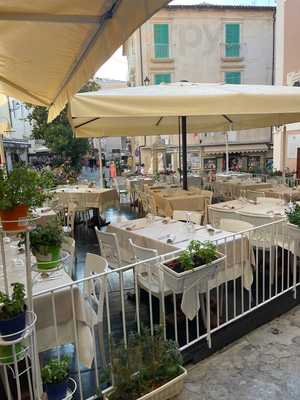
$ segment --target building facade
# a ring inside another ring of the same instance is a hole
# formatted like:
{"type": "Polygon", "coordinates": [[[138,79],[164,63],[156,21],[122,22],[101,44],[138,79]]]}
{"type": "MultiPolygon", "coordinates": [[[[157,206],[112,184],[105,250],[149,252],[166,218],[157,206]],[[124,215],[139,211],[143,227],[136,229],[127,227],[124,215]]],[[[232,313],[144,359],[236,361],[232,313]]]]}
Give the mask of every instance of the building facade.
{"type": "MultiPolygon", "coordinates": [[[[272,84],[274,79],[274,19],[276,10],[272,7],[240,6],[215,6],[202,4],[193,6],[168,6],[162,9],[130,37],[124,46],[124,55],[128,57],[129,85],[172,83],[183,80],[202,83],[224,82],[230,84],[272,84]]],[[[230,165],[232,169],[263,168],[272,163],[272,133],[270,129],[258,129],[249,131],[229,132],[230,165]]],[[[219,170],[225,169],[225,133],[206,133],[198,134],[196,132],[188,137],[189,155],[189,164],[206,168],[214,166],[219,170]]],[[[161,138],[149,137],[136,140],[135,147],[141,146],[142,159],[150,160],[149,152],[153,151],[154,146],[159,155],[159,162],[168,167],[171,162],[173,170],[177,168],[179,137],[174,136],[161,138]]]]}
{"type": "MultiPolygon", "coordinates": [[[[300,66],[299,47],[298,43],[300,34],[300,4],[298,0],[277,0],[276,35],[276,84],[283,85],[300,86],[300,66]]],[[[282,129],[274,133],[274,167],[278,170],[283,170],[283,163],[292,171],[297,171],[298,178],[300,178],[300,124],[292,124],[287,127],[287,136],[282,135],[282,129]],[[284,158],[283,149],[287,150],[284,158]]]]}
{"type": "Polygon", "coordinates": [[[3,150],[1,164],[4,160],[8,171],[12,170],[14,165],[20,162],[28,163],[28,154],[30,146],[29,140],[31,133],[31,124],[27,121],[28,111],[25,104],[7,96],[1,95],[0,102],[0,118],[1,122],[8,124],[8,131],[4,132],[0,132],[0,135],[4,133],[2,146],[3,150]]]}

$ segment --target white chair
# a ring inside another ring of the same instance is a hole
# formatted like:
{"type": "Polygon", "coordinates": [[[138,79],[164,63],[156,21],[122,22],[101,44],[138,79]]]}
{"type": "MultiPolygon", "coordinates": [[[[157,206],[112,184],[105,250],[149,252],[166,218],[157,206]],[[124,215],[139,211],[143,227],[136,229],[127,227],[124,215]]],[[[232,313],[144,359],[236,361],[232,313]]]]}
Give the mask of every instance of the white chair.
{"type": "MultiPolygon", "coordinates": [[[[104,339],[103,328],[104,303],[107,290],[107,275],[97,276],[100,274],[104,274],[108,269],[108,264],[106,260],[102,257],[91,253],[87,253],[85,263],[85,278],[91,278],[84,282],[84,289],[85,297],[90,303],[93,307],[96,307],[97,319],[97,323],[99,331],[99,338],[100,354],[102,355],[102,359],[103,365],[106,365],[104,339]]],[[[94,332],[94,344],[96,348],[96,336],[94,332]]]]}
{"type": "MultiPolygon", "coordinates": [[[[98,306],[98,321],[103,319],[103,305],[105,296],[107,280],[107,276],[102,276],[100,277],[96,277],[85,282],[84,287],[86,297],[87,295],[92,301],[92,302],[98,306]]],[[[90,253],[87,253],[85,261],[85,278],[92,277],[95,275],[102,274],[108,270],[108,263],[106,259],[98,255],[90,253]]]]}
{"type": "Polygon", "coordinates": [[[187,221],[188,219],[193,223],[200,225],[202,225],[204,213],[195,211],[173,210],[173,219],[177,220],[178,221],[187,221]]]}
{"type": "Polygon", "coordinates": [[[253,226],[251,223],[239,220],[229,219],[221,219],[220,222],[219,228],[225,231],[235,233],[246,231],[251,229],[254,228],[254,224],[253,226]]]}
{"type": "Polygon", "coordinates": [[[96,226],[95,230],[100,249],[101,254],[108,262],[111,269],[119,268],[126,265],[123,259],[122,261],[120,248],[117,235],[114,233],[109,233],[100,231],[96,226]]]}
{"type": "Polygon", "coordinates": [[[113,189],[114,188],[115,188],[118,194],[119,199],[120,203],[122,199],[126,201],[128,200],[128,190],[126,186],[127,185],[119,185],[117,178],[114,178],[112,182],[113,189]]]}
{"type": "Polygon", "coordinates": [[[220,221],[223,219],[239,219],[239,217],[236,213],[235,210],[222,208],[215,207],[213,204],[212,206],[208,206],[208,218],[209,222],[213,227],[218,228],[220,227],[220,221]]]}
{"type": "Polygon", "coordinates": [[[265,193],[263,192],[252,190],[247,190],[246,193],[246,197],[248,200],[257,201],[257,198],[260,198],[265,197],[265,193]]]}
{"type": "Polygon", "coordinates": [[[75,240],[71,237],[65,236],[63,239],[62,247],[61,247],[63,251],[64,251],[70,254],[69,255],[65,262],[64,261],[66,272],[70,275],[68,276],[73,277],[74,273],[75,261],[75,255],[76,245],[75,240]]]}
{"type": "Polygon", "coordinates": [[[257,197],[257,200],[256,200],[258,204],[264,204],[276,207],[280,207],[283,206],[284,200],[281,200],[283,199],[276,197],[278,198],[272,197],[257,197]]]}
{"type": "MultiPolygon", "coordinates": [[[[149,292],[160,299],[163,293],[165,297],[171,293],[169,288],[164,284],[164,279],[163,272],[160,268],[157,262],[153,261],[151,262],[145,262],[143,266],[139,266],[135,269],[137,278],[138,285],[148,292],[149,292]]],[[[136,262],[142,261],[146,261],[153,258],[158,257],[158,251],[154,249],[145,248],[134,244],[131,238],[129,238],[129,243],[135,258],[136,262]]]]}
{"type": "Polygon", "coordinates": [[[64,227],[63,226],[64,233],[69,234],[72,238],[74,235],[75,218],[76,210],[76,204],[72,203],[69,203],[68,206],[66,215],[66,219],[64,227]]]}

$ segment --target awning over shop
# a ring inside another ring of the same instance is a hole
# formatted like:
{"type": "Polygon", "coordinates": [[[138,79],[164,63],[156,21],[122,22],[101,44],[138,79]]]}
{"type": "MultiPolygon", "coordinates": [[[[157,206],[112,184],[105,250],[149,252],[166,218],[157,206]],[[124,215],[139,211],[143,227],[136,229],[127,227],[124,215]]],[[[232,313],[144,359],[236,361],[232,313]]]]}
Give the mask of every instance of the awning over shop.
{"type": "MultiPolygon", "coordinates": [[[[265,144],[248,144],[240,145],[242,144],[235,145],[234,143],[230,143],[229,152],[230,153],[248,153],[263,152],[267,152],[269,149],[267,145],[265,144]]],[[[221,145],[217,146],[205,146],[204,149],[204,153],[205,155],[209,154],[213,154],[217,155],[220,154],[224,154],[226,150],[225,145],[221,145]]]]}
{"type": "Polygon", "coordinates": [[[49,107],[49,118],[53,119],[63,109],[69,98],[79,90],[97,70],[128,38],[132,33],[163,6],[167,4],[170,0],[32,0],[28,1],[20,0],[0,0],[0,33],[1,37],[0,58],[0,93],[11,96],[26,102],[49,107]]]}

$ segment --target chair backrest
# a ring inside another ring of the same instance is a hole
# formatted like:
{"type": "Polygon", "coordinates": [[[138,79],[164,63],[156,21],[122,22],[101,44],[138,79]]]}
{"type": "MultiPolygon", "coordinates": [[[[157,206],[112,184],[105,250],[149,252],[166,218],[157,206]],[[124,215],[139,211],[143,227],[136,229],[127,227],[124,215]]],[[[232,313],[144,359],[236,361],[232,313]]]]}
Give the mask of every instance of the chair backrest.
{"type": "Polygon", "coordinates": [[[246,231],[251,229],[254,228],[254,225],[253,225],[248,222],[238,220],[230,219],[221,219],[220,222],[220,229],[230,232],[235,233],[246,231]]]}
{"type": "Polygon", "coordinates": [[[136,262],[141,261],[146,261],[143,264],[138,266],[136,270],[135,270],[138,276],[142,276],[144,280],[143,274],[146,273],[148,276],[148,280],[151,282],[152,279],[159,280],[160,291],[163,291],[161,286],[163,279],[163,272],[161,271],[157,262],[149,263],[148,264],[147,260],[158,256],[158,250],[154,249],[145,248],[134,244],[131,238],[129,238],[129,243],[131,247],[136,262]]]}
{"type": "Polygon", "coordinates": [[[265,196],[264,192],[257,191],[253,190],[247,190],[246,192],[246,196],[248,200],[257,201],[257,198],[260,197],[265,197],[265,196]]]}
{"type": "Polygon", "coordinates": [[[129,238],[129,243],[131,247],[133,253],[136,260],[137,261],[141,261],[153,258],[158,256],[158,251],[155,249],[151,249],[142,247],[135,244],[133,242],[131,238],[129,238]]]}
{"type": "Polygon", "coordinates": [[[76,204],[72,202],[73,203],[68,203],[66,218],[66,227],[69,234],[73,237],[74,233],[74,229],[75,219],[76,209],[77,205],[76,204]]]}
{"type": "Polygon", "coordinates": [[[223,209],[212,206],[208,206],[208,220],[210,224],[214,227],[219,228],[220,226],[220,221],[223,219],[239,219],[238,215],[236,214],[235,210],[232,210],[223,208],[223,209]]]}
{"type": "Polygon", "coordinates": [[[73,276],[74,268],[75,256],[76,244],[75,240],[71,237],[67,236],[64,236],[62,244],[61,249],[69,254],[68,258],[65,261],[65,265],[67,272],[71,277],[73,276]]]}
{"type": "Polygon", "coordinates": [[[153,195],[149,193],[150,194],[146,194],[147,204],[147,211],[153,215],[157,215],[157,207],[155,199],[153,195]]]}
{"type": "Polygon", "coordinates": [[[271,205],[276,207],[277,206],[281,206],[283,205],[283,201],[282,198],[270,197],[257,197],[257,203],[262,204],[266,204],[271,205]]]}
{"type": "MultiPolygon", "coordinates": [[[[85,294],[92,302],[98,306],[97,315],[98,313],[98,321],[103,321],[103,309],[105,294],[106,293],[107,279],[106,275],[95,278],[85,281],[85,294]]],[[[102,257],[98,255],[90,253],[87,253],[85,263],[85,278],[91,277],[94,275],[103,274],[108,268],[108,262],[102,257]]]]}
{"type": "Polygon", "coordinates": [[[173,219],[177,220],[178,221],[187,221],[188,219],[192,222],[196,224],[201,225],[202,223],[204,213],[195,211],[175,210],[173,212],[173,219]]]}
{"type": "Polygon", "coordinates": [[[117,268],[122,266],[121,254],[118,239],[116,234],[114,233],[103,232],[101,231],[96,227],[95,226],[95,230],[99,245],[101,254],[103,257],[107,259],[111,268],[117,268]]]}

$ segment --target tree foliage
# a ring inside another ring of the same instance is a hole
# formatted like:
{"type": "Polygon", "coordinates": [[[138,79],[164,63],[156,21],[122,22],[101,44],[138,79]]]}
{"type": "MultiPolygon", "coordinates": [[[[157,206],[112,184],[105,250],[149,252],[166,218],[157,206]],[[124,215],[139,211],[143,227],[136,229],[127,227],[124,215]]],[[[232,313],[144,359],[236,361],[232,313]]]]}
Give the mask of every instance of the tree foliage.
{"type": "MultiPolygon", "coordinates": [[[[89,143],[87,139],[78,139],[74,138],[72,130],[67,117],[67,108],[66,106],[57,118],[49,124],[47,122],[48,113],[47,108],[40,106],[28,105],[30,112],[28,116],[28,119],[32,126],[32,138],[38,140],[44,140],[47,147],[54,153],[61,155],[65,159],[69,159],[73,168],[78,169],[80,168],[80,159],[89,151],[89,143]]],[[[82,92],[95,91],[100,89],[100,87],[95,80],[91,80],[79,91],[82,92]]]]}

